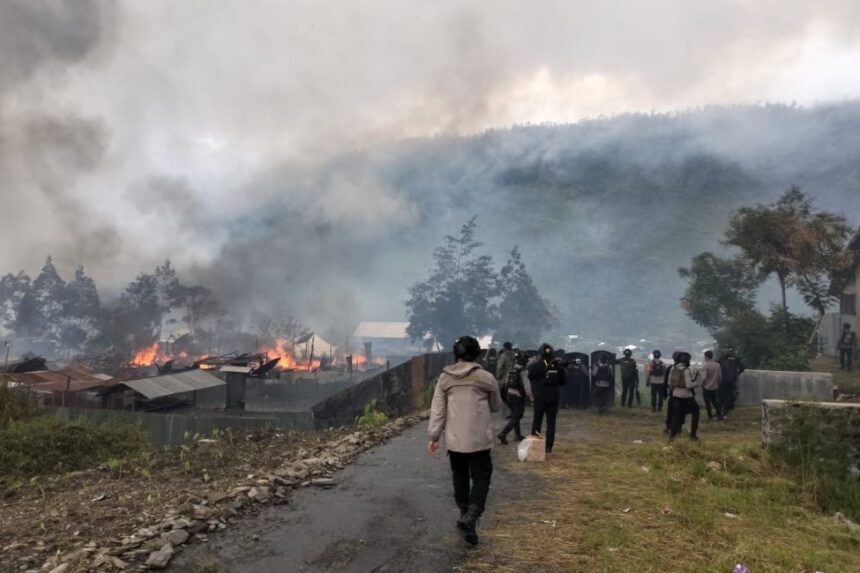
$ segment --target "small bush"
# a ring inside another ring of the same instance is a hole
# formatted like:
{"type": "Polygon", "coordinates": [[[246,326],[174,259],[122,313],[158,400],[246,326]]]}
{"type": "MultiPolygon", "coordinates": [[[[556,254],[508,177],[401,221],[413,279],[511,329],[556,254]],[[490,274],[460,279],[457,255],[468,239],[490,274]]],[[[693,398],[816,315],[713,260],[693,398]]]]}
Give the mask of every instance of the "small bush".
{"type": "Polygon", "coordinates": [[[36,405],[27,397],[25,393],[17,389],[9,387],[5,379],[0,378],[0,428],[4,428],[14,421],[28,419],[36,415],[36,405]]]}
{"type": "Polygon", "coordinates": [[[432,380],[424,389],[421,394],[420,399],[419,408],[426,409],[430,408],[435,391],[438,380],[438,377],[432,380]]]}
{"type": "Polygon", "coordinates": [[[378,429],[385,425],[389,421],[389,417],[378,409],[376,399],[367,404],[365,407],[363,415],[358,416],[356,420],[356,426],[361,430],[369,431],[378,429]]]}
{"type": "Polygon", "coordinates": [[[133,425],[110,422],[98,426],[86,421],[63,421],[48,415],[44,415],[25,420],[12,422],[0,430],[0,474],[27,476],[52,473],[59,473],[90,468],[103,462],[133,459],[150,450],[150,444],[147,437],[139,427],[133,425]]]}
{"type": "Polygon", "coordinates": [[[825,412],[815,406],[794,408],[790,422],[781,427],[781,439],[778,445],[772,447],[773,458],[783,465],[798,481],[803,492],[811,497],[823,512],[842,512],[855,521],[860,521],[860,483],[854,474],[860,465],[860,417],[851,409],[832,409],[825,412]]]}

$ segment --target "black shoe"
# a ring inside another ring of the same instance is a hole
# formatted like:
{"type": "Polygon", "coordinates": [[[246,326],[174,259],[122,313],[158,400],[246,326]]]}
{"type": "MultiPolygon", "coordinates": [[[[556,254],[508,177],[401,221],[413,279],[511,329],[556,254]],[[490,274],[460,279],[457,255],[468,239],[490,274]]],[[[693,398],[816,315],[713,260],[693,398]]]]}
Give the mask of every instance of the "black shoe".
{"type": "Polygon", "coordinates": [[[472,505],[466,513],[456,522],[459,529],[465,532],[465,540],[472,545],[477,545],[478,541],[478,536],[476,532],[476,525],[480,515],[480,512],[476,506],[472,505]]]}
{"type": "Polygon", "coordinates": [[[689,436],[690,441],[699,441],[699,438],[696,436],[693,435],[689,436]]]}
{"type": "Polygon", "coordinates": [[[524,440],[525,440],[525,436],[519,435],[521,436],[516,436],[515,439],[516,442],[520,442],[524,440]]]}
{"type": "Polygon", "coordinates": [[[497,437],[503,446],[504,445],[508,445],[509,442],[508,441],[505,435],[499,434],[497,437]]]}

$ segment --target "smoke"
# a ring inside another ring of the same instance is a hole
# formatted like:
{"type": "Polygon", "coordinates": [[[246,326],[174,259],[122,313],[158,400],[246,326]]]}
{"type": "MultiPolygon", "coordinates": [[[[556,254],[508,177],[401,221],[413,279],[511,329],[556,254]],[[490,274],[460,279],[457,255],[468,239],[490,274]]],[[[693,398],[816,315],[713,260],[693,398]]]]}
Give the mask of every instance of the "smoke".
{"type": "MultiPolygon", "coordinates": [[[[577,315],[565,284],[543,254],[545,244],[555,257],[598,252],[610,258],[620,246],[614,225],[606,222],[607,202],[659,202],[635,193],[644,186],[657,198],[662,184],[721,195],[723,187],[769,199],[784,183],[799,177],[814,186],[816,178],[779,164],[816,149],[803,163],[826,175],[845,169],[846,150],[830,137],[835,123],[822,116],[789,110],[713,111],[653,119],[644,135],[634,117],[551,129],[480,132],[513,124],[578,121],[584,118],[640,111],[668,112],[698,106],[796,100],[806,104],[856,97],[859,89],[860,6],[849,0],[833,0],[788,7],[783,2],[723,3],[629,0],[614,4],[553,1],[537,7],[513,1],[495,2],[492,10],[452,1],[362,2],[330,6],[315,2],[217,2],[198,0],[115,3],[11,0],[0,4],[0,194],[4,216],[1,239],[18,247],[0,252],[0,269],[34,271],[49,252],[64,272],[80,264],[114,292],[140,271],[168,257],[192,279],[212,285],[240,315],[268,305],[288,305],[319,328],[347,328],[350,320],[401,318],[405,286],[423,274],[431,250],[441,237],[477,211],[497,256],[519,241],[558,305],[577,315]]],[[[700,244],[715,243],[718,225],[702,225],[700,244]]],[[[656,248],[669,238],[655,233],[649,241],[656,248]]],[[[718,219],[725,216],[725,204],[714,204],[718,219]]]]}

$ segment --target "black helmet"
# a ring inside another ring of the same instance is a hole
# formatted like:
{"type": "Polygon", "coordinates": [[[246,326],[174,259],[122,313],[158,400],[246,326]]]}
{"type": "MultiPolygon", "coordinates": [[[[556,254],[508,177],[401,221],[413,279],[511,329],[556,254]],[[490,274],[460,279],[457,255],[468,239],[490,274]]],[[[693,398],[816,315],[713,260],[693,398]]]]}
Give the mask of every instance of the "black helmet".
{"type": "Polygon", "coordinates": [[[527,364],[529,360],[529,356],[524,352],[518,352],[515,359],[516,363],[522,366],[528,365],[527,364]]]}
{"type": "Polygon", "coordinates": [[[625,357],[629,357],[632,356],[632,350],[628,348],[623,349],[623,353],[625,357]]]}
{"type": "Polygon", "coordinates": [[[503,348],[505,350],[511,350],[513,349],[513,345],[512,342],[508,341],[506,341],[505,343],[504,341],[503,348]]]}
{"type": "Polygon", "coordinates": [[[653,354],[654,359],[660,359],[662,356],[662,354],[660,350],[655,350],[654,349],[653,354]]]}
{"type": "Polygon", "coordinates": [[[475,361],[481,353],[481,348],[477,339],[470,336],[462,336],[457,338],[453,347],[453,352],[456,359],[460,359],[468,361],[475,361]]]}

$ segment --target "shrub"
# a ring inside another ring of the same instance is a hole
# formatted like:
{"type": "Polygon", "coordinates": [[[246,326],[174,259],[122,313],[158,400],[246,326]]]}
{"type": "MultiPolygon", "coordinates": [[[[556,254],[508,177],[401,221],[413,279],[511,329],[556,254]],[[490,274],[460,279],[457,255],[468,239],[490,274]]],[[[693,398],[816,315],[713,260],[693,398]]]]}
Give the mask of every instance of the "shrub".
{"type": "Polygon", "coordinates": [[[25,393],[17,389],[9,387],[5,379],[0,378],[0,428],[7,427],[12,421],[27,419],[33,417],[36,413],[36,405],[30,400],[29,400],[25,393]]]}
{"type": "Polygon", "coordinates": [[[791,409],[791,416],[780,428],[780,441],[772,447],[773,458],[779,462],[796,477],[804,493],[810,496],[823,511],[844,513],[856,521],[860,521],[860,483],[856,476],[860,460],[860,414],[854,409],[822,409],[818,407],[797,405],[791,409]]]}
{"type": "Polygon", "coordinates": [[[133,425],[110,422],[98,425],[85,421],[62,421],[47,414],[26,420],[13,421],[0,431],[0,474],[27,476],[50,473],[59,473],[89,468],[110,460],[132,459],[150,450],[150,444],[147,437],[139,427],[133,425]]]}
{"type": "Polygon", "coordinates": [[[389,422],[389,417],[378,409],[376,400],[373,400],[365,406],[364,413],[356,418],[356,426],[362,430],[375,430],[380,428],[389,422]]]}

